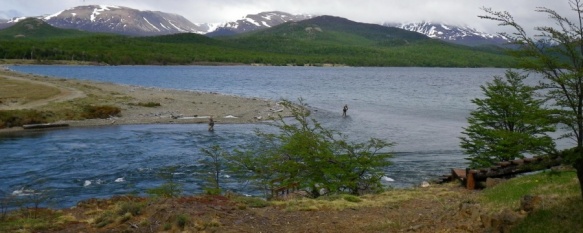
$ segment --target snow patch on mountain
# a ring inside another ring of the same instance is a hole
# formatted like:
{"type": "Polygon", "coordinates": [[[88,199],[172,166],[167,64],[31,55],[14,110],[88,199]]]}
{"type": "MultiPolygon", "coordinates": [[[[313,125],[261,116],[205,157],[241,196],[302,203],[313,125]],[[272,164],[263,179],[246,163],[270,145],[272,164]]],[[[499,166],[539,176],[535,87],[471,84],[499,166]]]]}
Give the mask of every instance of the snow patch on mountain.
{"type": "Polygon", "coordinates": [[[11,24],[16,23],[27,18],[28,17],[17,17],[13,18],[7,21],[8,24],[11,24]]]}
{"type": "Polygon", "coordinates": [[[454,43],[472,46],[476,46],[488,44],[502,45],[508,43],[509,40],[503,36],[481,32],[474,28],[467,26],[459,26],[442,23],[433,23],[428,21],[424,21],[419,23],[385,23],[384,26],[395,27],[424,34],[431,38],[438,39],[454,43]]]}
{"type": "Polygon", "coordinates": [[[253,31],[272,27],[284,23],[291,21],[299,21],[309,19],[314,16],[304,14],[294,15],[287,13],[279,11],[271,11],[269,12],[263,12],[256,14],[251,14],[247,15],[241,19],[233,22],[228,22],[221,25],[208,33],[206,34],[209,36],[217,36],[230,35],[253,31]]]}
{"type": "Polygon", "coordinates": [[[43,20],[55,27],[97,32],[113,33],[137,36],[145,36],[160,35],[180,33],[198,33],[203,34],[212,30],[216,29],[217,26],[204,24],[194,24],[180,15],[156,11],[142,11],[122,6],[102,5],[86,5],[68,9],[43,17],[43,20]]]}
{"type": "Polygon", "coordinates": [[[63,10],[64,11],[60,11],[54,14],[44,17],[43,20],[45,20],[45,21],[50,19],[59,15],[63,12],[65,11],[63,10]]]}

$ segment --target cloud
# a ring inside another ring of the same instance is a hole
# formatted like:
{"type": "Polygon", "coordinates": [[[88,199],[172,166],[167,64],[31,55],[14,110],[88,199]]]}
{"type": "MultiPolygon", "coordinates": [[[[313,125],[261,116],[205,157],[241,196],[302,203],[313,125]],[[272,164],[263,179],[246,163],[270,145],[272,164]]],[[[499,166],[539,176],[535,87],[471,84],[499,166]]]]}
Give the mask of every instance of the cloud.
{"type": "Polygon", "coordinates": [[[6,11],[0,10],[0,19],[11,19],[11,18],[23,16],[23,13],[20,12],[16,10],[8,10],[6,11]]]}

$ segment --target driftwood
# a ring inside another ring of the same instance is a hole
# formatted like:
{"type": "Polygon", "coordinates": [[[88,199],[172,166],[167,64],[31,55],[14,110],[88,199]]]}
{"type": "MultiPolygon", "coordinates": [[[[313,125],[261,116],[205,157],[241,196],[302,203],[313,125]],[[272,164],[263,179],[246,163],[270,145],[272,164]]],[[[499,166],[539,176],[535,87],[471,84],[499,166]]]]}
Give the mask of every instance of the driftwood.
{"type": "Polygon", "coordinates": [[[284,179],[275,179],[271,181],[271,194],[272,198],[275,198],[288,195],[298,190],[299,188],[299,182],[295,182],[288,184],[283,183],[284,179]]]}
{"type": "Polygon", "coordinates": [[[62,127],[66,127],[70,126],[68,124],[60,123],[48,123],[44,124],[27,124],[22,126],[24,130],[25,129],[38,129],[49,128],[62,127]]]}
{"type": "MultiPolygon", "coordinates": [[[[477,182],[484,181],[488,178],[496,178],[509,177],[518,174],[535,171],[547,169],[554,166],[560,165],[562,161],[561,157],[551,158],[536,157],[499,162],[497,165],[487,168],[473,169],[465,168],[467,169],[453,168],[450,176],[447,181],[456,180],[460,180],[465,183],[467,189],[475,189],[477,182]]],[[[442,180],[446,181],[446,179],[442,180]]]]}

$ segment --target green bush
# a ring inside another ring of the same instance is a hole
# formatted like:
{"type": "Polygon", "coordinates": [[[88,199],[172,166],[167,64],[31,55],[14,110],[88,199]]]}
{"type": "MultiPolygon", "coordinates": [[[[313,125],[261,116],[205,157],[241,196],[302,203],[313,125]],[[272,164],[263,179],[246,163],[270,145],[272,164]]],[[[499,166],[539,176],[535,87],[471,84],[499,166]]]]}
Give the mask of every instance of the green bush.
{"type": "Polygon", "coordinates": [[[178,227],[182,230],[183,230],[189,221],[189,217],[187,215],[181,214],[177,216],[177,218],[176,222],[178,227]]]}
{"type": "Polygon", "coordinates": [[[343,199],[349,202],[356,202],[354,203],[362,202],[362,199],[356,196],[350,195],[346,195],[342,198],[345,198],[343,199]]]}
{"type": "Polygon", "coordinates": [[[117,212],[118,215],[123,215],[127,213],[129,213],[134,216],[137,216],[141,214],[141,211],[144,206],[144,204],[143,203],[135,202],[124,202],[119,205],[117,212]]]}
{"type": "Polygon", "coordinates": [[[137,104],[144,107],[158,107],[162,105],[159,103],[154,102],[150,102],[144,103],[141,102],[137,104]]]}
{"type": "Polygon", "coordinates": [[[161,104],[157,102],[140,102],[136,104],[134,103],[130,103],[128,104],[134,106],[149,107],[157,107],[161,106],[161,104]]]}
{"type": "Polygon", "coordinates": [[[113,106],[110,106],[104,105],[102,106],[85,106],[83,109],[83,117],[87,119],[105,119],[114,116],[119,116],[121,112],[121,109],[117,107],[113,106]]]}
{"type": "Polygon", "coordinates": [[[39,124],[48,122],[47,118],[55,114],[51,112],[45,112],[34,110],[4,110],[0,112],[0,128],[7,128],[25,125],[26,124],[39,124]]]}
{"type": "MultiPolygon", "coordinates": [[[[285,108],[290,110],[292,116],[295,121],[290,121],[281,115],[271,124],[280,129],[279,133],[267,133],[256,131],[256,135],[261,139],[256,144],[246,145],[228,157],[230,166],[236,173],[243,174],[242,179],[253,181],[258,187],[273,187],[274,181],[278,181],[280,187],[292,185],[307,191],[314,197],[322,195],[321,190],[325,190],[327,195],[342,193],[357,195],[374,192],[382,189],[381,178],[384,174],[384,169],[392,163],[388,160],[392,155],[385,151],[394,144],[380,139],[372,138],[365,142],[355,143],[339,132],[324,128],[321,124],[311,117],[307,105],[300,99],[298,104],[293,104],[287,100],[280,102],[285,108]]],[[[266,195],[271,190],[265,189],[266,195]]]]}
{"type": "Polygon", "coordinates": [[[114,213],[110,211],[104,211],[100,216],[95,219],[94,223],[97,228],[101,228],[106,226],[109,224],[113,223],[115,218],[114,213]]]}

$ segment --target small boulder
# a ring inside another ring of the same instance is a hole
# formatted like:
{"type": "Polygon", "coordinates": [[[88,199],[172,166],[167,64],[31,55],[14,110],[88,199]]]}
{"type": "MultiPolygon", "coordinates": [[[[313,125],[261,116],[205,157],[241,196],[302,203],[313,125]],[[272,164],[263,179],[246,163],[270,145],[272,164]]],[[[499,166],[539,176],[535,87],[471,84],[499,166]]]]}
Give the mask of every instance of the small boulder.
{"type": "Polygon", "coordinates": [[[494,215],[490,217],[486,217],[482,216],[482,223],[485,228],[492,232],[510,232],[510,229],[521,221],[525,217],[509,209],[505,209],[499,213],[494,215]]]}
{"type": "Polygon", "coordinates": [[[425,188],[430,187],[430,186],[429,182],[425,181],[424,180],[421,184],[421,187],[425,188]]]}
{"type": "Polygon", "coordinates": [[[520,210],[527,212],[531,212],[535,209],[539,207],[542,201],[542,199],[540,196],[532,195],[526,195],[521,198],[520,210]]]}

